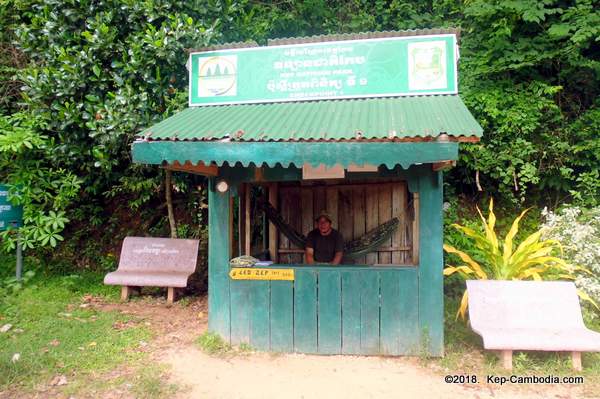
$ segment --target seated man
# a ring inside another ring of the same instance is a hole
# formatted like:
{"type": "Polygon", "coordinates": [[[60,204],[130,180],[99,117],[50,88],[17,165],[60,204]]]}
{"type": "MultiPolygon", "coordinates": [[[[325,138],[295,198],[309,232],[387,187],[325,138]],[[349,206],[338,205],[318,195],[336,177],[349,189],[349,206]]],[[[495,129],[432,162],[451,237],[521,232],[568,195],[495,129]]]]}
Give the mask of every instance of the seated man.
{"type": "Polygon", "coordinates": [[[305,255],[306,263],[310,264],[319,263],[327,263],[337,265],[341,263],[343,252],[344,243],[342,235],[336,230],[332,228],[332,222],[331,218],[326,211],[322,211],[316,219],[317,227],[309,233],[306,240],[305,255]]]}

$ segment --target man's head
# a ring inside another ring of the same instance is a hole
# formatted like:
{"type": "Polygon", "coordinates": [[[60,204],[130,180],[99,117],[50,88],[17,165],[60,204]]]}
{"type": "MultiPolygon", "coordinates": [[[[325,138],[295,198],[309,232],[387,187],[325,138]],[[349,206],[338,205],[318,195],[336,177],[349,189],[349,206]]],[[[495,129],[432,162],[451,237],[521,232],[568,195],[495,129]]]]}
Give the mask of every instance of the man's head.
{"type": "Polygon", "coordinates": [[[331,218],[327,212],[328,211],[322,210],[315,220],[317,224],[317,226],[319,230],[322,235],[327,235],[331,232],[332,228],[332,222],[331,218]]]}

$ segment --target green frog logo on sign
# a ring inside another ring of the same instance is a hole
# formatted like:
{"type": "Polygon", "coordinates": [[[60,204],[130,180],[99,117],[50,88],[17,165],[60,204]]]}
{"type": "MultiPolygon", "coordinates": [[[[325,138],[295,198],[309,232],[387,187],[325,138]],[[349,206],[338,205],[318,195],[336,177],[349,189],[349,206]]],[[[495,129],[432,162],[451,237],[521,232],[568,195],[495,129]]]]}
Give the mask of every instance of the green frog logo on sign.
{"type": "Polygon", "coordinates": [[[440,41],[430,41],[426,42],[408,43],[409,63],[409,90],[421,90],[446,89],[448,85],[446,74],[446,46],[444,42],[440,41]]]}
{"type": "Polygon", "coordinates": [[[199,66],[198,83],[198,97],[234,96],[237,95],[237,56],[219,56],[203,57],[198,59],[199,66]]]}

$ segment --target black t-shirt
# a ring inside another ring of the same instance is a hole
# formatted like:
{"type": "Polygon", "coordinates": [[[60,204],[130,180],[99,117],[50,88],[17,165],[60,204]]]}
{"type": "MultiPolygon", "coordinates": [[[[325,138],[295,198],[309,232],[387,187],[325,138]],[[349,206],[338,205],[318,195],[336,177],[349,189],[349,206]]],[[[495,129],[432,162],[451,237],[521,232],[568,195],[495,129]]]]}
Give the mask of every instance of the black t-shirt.
{"type": "Polygon", "coordinates": [[[343,252],[344,243],[342,235],[336,229],[332,229],[330,234],[323,236],[318,229],[313,229],[308,235],[306,241],[306,248],[314,248],[314,260],[317,262],[331,262],[335,256],[335,252],[343,252]]]}

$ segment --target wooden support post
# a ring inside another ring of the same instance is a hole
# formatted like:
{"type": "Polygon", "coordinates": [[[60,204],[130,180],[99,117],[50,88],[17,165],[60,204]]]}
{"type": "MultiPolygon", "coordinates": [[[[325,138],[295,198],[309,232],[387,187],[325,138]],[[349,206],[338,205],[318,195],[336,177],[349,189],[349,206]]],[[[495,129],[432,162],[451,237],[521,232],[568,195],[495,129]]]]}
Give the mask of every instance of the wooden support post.
{"type": "MultiPolygon", "coordinates": [[[[273,223],[269,222],[269,250],[271,261],[278,263],[278,234],[277,229],[273,223]]],[[[272,206],[276,209],[278,208],[278,183],[273,183],[269,185],[269,190],[268,199],[272,206]]]]}
{"type": "Polygon", "coordinates": [[[165,169],[165,193],[168,213],[168,217],[170,226],[170,238],[177,238],[177,228],[174,213],[173,207],[172,192],[172,174],[171,170],[165,169]]]}
{"type": "Polygon", "coordinates": [[[235,253],[232,253],[232,257],[242,255],[245,247],[245,241],[244,243],[245,235],[245,223],[243,222],[245,206],[245,191],[247,188],[247,184],[243,183],[239,185],[238,192],[239,197],[238,216],[238,246],[235,253]]]}
{"type": "Polygon", "coordinates": [[[167,294],[167,305],[172,305],[175,299],[175,288],[173,287],[168,287],[167,294]]]}
{"type": "Polygon", "coordinates": [[[245,197],[244,204],[245,202],[244,217],[244,230],[245,234],[244,243],[244,255],[251,255],[251,210],[251,185],[246,183],[245,197]]]}
{"type": "Polygon", "coordinates": [[[234,223],[234,198],[231,196],[229,196],[229,222],[228,220],[229,228],[229,233],[228,237],[229,243],[229,248],[230,256],[233,256],[236,252],[235,247],[234,232],[235,228],[234,223]]]}
{"type": "Polygon", "coordinates": [[[420,244],[419,237],[420,233],[419,222],[420,216],[419,193],[413,193],[413,200],[414,218],[412,228],[412,264],[417,265],[419,264],[419,248],[420,244]]]}
{"type": "Polygon", "coordinates": [[[500,356],[502,364],[502,367],[507,370],[512,370],[512,350],[504,350],[500,351],[500,356]]]}
{"type": "Polygon", "coordinates": [[[130,287],[126,286],[122,286],[121,289],[121,301],[127,301],[129,296],[130,291],[130,287]]]}
{"type": "Polygon", "coordinates": [[[578,352],[574,351],[571,353],[572,357],[572,365],[574,370],[578,371],[582,371],[581,354],[581,352],[578,352]]]}

